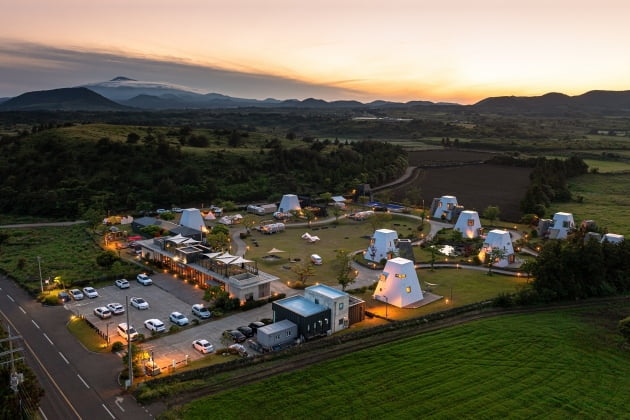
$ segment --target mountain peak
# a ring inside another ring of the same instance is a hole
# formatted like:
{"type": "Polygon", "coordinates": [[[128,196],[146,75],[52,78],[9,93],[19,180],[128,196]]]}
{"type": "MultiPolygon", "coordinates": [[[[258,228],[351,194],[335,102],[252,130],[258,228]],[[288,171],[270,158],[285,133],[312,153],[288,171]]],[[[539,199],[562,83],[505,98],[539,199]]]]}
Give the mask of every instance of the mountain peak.
{"type": "Polygon", "coordinates": [[[134,79],[133,79],[123,76],[118,76],[114,78],[109,81],[138,81],[134,79]]]}

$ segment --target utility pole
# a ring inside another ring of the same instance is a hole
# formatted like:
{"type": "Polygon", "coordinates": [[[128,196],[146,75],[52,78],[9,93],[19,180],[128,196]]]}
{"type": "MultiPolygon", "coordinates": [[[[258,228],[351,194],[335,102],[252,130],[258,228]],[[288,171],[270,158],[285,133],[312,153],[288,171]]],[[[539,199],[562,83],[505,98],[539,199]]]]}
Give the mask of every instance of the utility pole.
{"type": "Polygon", "coordinates": [[[126,296],[126,310],[127,328],[128,334],[127,332],[128,350],[128,388],[131,388],[133,381],[133,371],[132,350],[131,341],[130,337],[129,330],[131,326],[129,323],[129,296],[126,296]]]}
{"type": "Polygon", "coordinates": [[[41,268],[41,257],[39,256],[37,256],[39,272],[40,282],[41,290],[42,294],[44,290],[43,287],[43,282],[41,268]]]}

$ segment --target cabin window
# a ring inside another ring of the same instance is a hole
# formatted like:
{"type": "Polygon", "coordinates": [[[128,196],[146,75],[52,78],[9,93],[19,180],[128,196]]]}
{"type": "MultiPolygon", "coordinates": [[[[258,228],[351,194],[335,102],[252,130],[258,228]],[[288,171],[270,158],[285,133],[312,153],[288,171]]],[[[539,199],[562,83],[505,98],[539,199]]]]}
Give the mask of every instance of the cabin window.
{"type": "Polygon", "coordinates": [[[439,200],[437,207],[439,207],[437,208],[442,207],[443,203],[440,201],[439,200]]]}
{"type": "Polygon", "coordinates": [[[343,319],[340,319],[338,324],[341,326],[342,324],[343,326],[344,321],[343,323],[343,319]]]}
{"type": "Polygon", "coordinates": [[[474,226],[474,219],[468,219],[468,226],[472,226],[470,227],[474,226]]]}
{"type": "Polygon", "coordinates": [[[379,281],[384,281],[382,282],[386,281],[386,277],[387,278],[385,274],[380,274],[379,279],[379,281]]]}
{"type": "Polygon", "coordinates": [[[448,203],[447,205],[447,209],[450,210],[451,210],[453,205],[452,203],[448,203]]]}
{"type": "Polygon", "coordinates": [[[314,301],[315,304],[319,304],[319,299],[316,298],[314,301]]]}
{"type": "Polygon", "coordinates": [[[291,331],[289,330],[286,331],[286,335],[287,337],[291,336],[291,331]]]}
{"type": "Polygon", "coordinates": [[[344,304],[343,303],[339,303],[338,307],[339,305],[339,310],[342,310],[344,306],[344,304]]]}
{"type": "Polygon", "coordinates": [[[400,278],[406,278],[406,274],[402,273],[397,273],[396,272],[395,277],[400,278]]]}
{"type": "Polygon", "coordinates": [[[409,286],[406,287],[406,292],[409,293],[411,293],[411,287],[409,286]]]}

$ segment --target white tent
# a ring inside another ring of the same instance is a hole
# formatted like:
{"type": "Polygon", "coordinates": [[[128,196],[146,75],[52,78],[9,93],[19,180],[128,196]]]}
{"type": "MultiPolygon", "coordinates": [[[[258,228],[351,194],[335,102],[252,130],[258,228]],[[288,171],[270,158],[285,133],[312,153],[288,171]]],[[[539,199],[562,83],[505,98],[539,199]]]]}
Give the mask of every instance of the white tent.
{"type": "Polygon", "coordinates": [[[550,227],[549,232],[549,239],[566,239],[569,232],[573,230],[575,227],[573,216],[571,213],[559,212],[554,214],[553,219],[553,226],[550,227]]]}
{"type": "Polygon", "coordinates": [[[211,211],[210,211],[205,215],[204,219],[207,220],[215,220],[216,218],[213,212],[211,211]]]}
{"type": "Polygon", "coordinates": [[[318,236],[312,235],[307,232],[300,237],[310,243],[313,243],[320,240],[320,239],[318,236]]]}
{"type": "Polygon", "coordinates": [[[624,236],[619,234],[607,233],[602,237],[601,242],[607,242],[611,243],[616,244],[620,243],[624,241],[624,236]]]}
{"type": "Polygon", "coordinates": [[[457,221],[454,227],[454,230],[461,232],[463,238],[473,239],[478,237],[482,228],[479,217],[477,211],[471,211],[467,210],[462,212],[459,216],[457,221]]]}
{"type": "Polygon", "coordinates": [[[485,262],[487,257],[494,249],[498,249],[504,251],[504,257],[494,263],[495,266],[500,267],[504,267],[515,261],[515,256],[511,238],[509,232],[502,230],[494,229],[489,232],[478,255],[479,259],[483,262],[485,262]]]}
{"type": "Polygon", "coordinates": [[[282,198],[279,206],[278,207],[278,212],[282,213],[286,213],[292,210],[300,211],[301,209],[297,195],[291,194],[285,194],[282,198]]]}
{"type": "Polygon", "coordinates": [[[373,298],[380,301],[396,306],[400,308],[407,307],[411,308],[419,306],[417,303],[423,299],[423,295],[413,261],[398,257],[387,261],[382,274],[380,275],[378,283],[374,291],[373,298]]]}
{"type": "Polygon", "coordinates": [[[397,252],[396,241],[398,238],[397,232],[389,229],[377,229],[374,233],[364,256],[367,261],[379,262],[383,259],[387,259],[390,254],[394,254],[397,252]]]}
{"type": "Polygon", "coordinates": [[[442,216],[449,221],[452,219],[452,211],[458,204],[457,200],[455,196],[443,196],[438,199],[436,204],[434,213],[432,216],[435,218],[442,218],[442,216]]]}
{"type": "Polygon", "coordinates": [[[180,225],[193,229],[198,230],[202,230],[205,226],[203,219],[199,210],[195,208],[190,208],[188,209],[184,209],[180,221],[180,225]]]}

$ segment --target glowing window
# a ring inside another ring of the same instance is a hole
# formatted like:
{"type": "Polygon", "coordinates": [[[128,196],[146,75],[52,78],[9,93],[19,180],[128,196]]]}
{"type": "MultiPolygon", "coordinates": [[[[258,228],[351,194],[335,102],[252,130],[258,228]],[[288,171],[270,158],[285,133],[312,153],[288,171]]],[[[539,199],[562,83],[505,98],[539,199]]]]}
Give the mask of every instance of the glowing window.
{"type": "Polygon", "coordinates": [[[468,219],[468,226],[474,226],[474,220],[472,219],[468,219]]]}
{"type": "Polygon", "coordinates": [[[380,274],[379,279],[379,281],[386,281],[386,275],[382,274],[380,274]]]}
{"type": "Polygon", "coordinates": [[[411,287],[409,286],[406,287],[406,292],[409,293],[411,293],[411,287]]]}
{"type": "Polygon", "coordinates": [[[400,278],[406,278],[406,274],[401,274],[397,273],[396,272],[395,277],[400,278]]]}
{"type": "Polygon", "coordinates": [[[438,209],[440,206],[441,208],[443,204],[440,200],[438,203],[438,207],[437,205],[438,209]]]}

